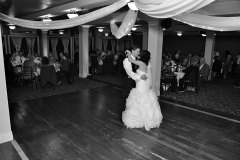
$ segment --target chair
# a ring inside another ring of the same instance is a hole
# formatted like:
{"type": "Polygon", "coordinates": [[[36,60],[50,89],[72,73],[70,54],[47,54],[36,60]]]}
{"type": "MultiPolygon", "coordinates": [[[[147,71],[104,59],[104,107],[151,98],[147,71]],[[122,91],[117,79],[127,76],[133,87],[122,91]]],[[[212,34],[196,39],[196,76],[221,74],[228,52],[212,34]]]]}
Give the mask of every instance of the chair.
{"type": "Polygon", "coordinates": [[[41,87],[44,87],[49,84],[53,85],[57,85],[58,84],[57,79],[57,77],[55,69],[53,65],[42,65],[40,75],[40,81],[41,87]]]}
{"type": "Polygon", "coordinates": [[[28,82],[29,83],[30,81],[32,88],[36,88],[38,84],[38,76],[37,78],[36,74],[33,73],[33,70],[31,66],[23,66],[22,73],[22,79],[21,77],[22,83],[28,82]]]}
{"type": "Polygon", "coordinates": [[[185,85],[184,89],[185,87],[188,91],[192,91],[196,93],[198,92],[199,84],[199,78],[200,80],[199,76],[200,78],[199,72],[195,72],[194,70],[190,72],[190,75],[188,79],[184,80],[184,87],[185,85]]]}

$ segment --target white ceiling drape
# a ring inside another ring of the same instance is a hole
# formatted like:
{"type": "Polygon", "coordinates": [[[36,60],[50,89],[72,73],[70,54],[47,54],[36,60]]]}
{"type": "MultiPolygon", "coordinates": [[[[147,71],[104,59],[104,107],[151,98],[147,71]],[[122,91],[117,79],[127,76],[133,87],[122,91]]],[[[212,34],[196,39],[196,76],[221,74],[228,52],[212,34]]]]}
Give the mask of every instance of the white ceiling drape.
{"type": "Polygon", "coordinates": [[[240,17],[220,17],[204,15],[197,14],[191,13],[183,13],[185,14],[180,14],[182,15],[171,17],[174,19],[190,25],[196,27],[205,29],[209,30],[222,31],[235,31],[240,30],[240,17]]]}
{"type": "Polygon", "coordinates": [[[116,25],[114,20],[111,21],[110,24],[111,31],[114,36],[118,39],[122,38],[124,36],[130,32],[136,21],[137,16],[138,12],[136,11],[134,11],[130,9],[129,10],[126,15],[120,27],[118,29],[117,25],[116,25]]]}
{"type": "Polygon", "coordinates": [[[211,3],[216,0],[135,0],[135,4],[140,11],[148,15],[149,16],[156,18],[167,18],[175,16],[183,13],[190,12],[197,10],[211,3]]]}
{"type": "Polygon", "coordinates": [[[77,17],[72,19],[62,20],[52,21],[50,22],[34,21],[27,20],[16,18],[11,17],[6,15],[2,13],[0,13],[0,20],[2,20],[11,24],[27,28],[39,29],[50,30],[56,29],[69,28],[81,25],[106,16],[118,10],[123,7],[127,4],[128,0],[120,0],[110,5],[97,10],[83,15],[77,17]]]}

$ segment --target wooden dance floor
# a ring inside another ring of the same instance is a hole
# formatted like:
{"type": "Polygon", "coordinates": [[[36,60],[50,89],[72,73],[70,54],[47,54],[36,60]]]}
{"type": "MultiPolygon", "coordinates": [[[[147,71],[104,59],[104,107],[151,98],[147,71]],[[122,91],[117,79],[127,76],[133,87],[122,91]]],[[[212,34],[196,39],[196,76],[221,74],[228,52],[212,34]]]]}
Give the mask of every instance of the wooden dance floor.
{"type": "Polygon", "coordinates": [[[180,160],[240,160],[240,124],[215,117],[205,114],[161,102],[162,113],[164,118],[160,128],[154,129],[148,132],[143,129],[127,129],[122,123],[120,119],[122,110],[124,109],[125,103],[122,97],[122,90],[109,86],[99,88],[82,90],[78,92],[55,96],[13,104],[10,105],[10,109],[12,128],[15,139],[30,160],[128,160],[143,160],[147,159],[180,160]]]}

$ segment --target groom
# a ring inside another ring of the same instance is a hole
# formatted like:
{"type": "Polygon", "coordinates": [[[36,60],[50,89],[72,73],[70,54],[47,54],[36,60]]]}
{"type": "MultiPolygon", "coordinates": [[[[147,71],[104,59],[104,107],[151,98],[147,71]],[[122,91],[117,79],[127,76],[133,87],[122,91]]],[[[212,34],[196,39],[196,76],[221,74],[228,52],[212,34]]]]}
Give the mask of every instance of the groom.
{"type": "Polygon", "coordinates": [[[126,55],[126,57],[123,61],[123,66],[128,76],[129,77],[125,78],[124,85],[124,95],[123,95],[125,99],[127,98],[132,88],[135,87],[135,80],[141,80],[139,79],[145,80],[147,79],[146,75],[143,75],[141,76],[132,71],[135,67],[133,63],[132,65],[131,61],[130,63],[127,56],[129,52],[130,52],[133,59],[135,59],[139,56],[140,52],[140,47],[136,45],[133,45],[132,49],[130,50],[132,51],[127,50],[125,51],[126,55]]]}

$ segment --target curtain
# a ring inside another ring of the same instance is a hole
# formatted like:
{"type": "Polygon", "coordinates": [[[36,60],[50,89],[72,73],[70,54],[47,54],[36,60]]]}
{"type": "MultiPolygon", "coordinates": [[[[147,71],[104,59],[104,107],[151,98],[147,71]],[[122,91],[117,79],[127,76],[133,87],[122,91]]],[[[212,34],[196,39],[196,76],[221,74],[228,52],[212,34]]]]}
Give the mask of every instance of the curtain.
{"type": "Polygon", "coordinates": [[[74,50],[75,52],[79,52],[79,39],[78,38],[74,38],[75,45],[74,50]]]}
{"type": "Polygon", "coordinates": [[[115,51],[116,40],[112,39],[111,40],[112,50],[113,54],[115,51]]]}
{"type": "Polygon", "coordinates": [[[120,51],[119,48],[119,40],[117,38],[116,43],[116,51],[120,51]]]}
{"type": "Polygon", "coordinates": [[[26,37],[26,41],[28,46],[28,55],[30,55],[33,56],[31,55],[38,56],[34,54],[34,49],[35,37],[26,37]]]}
{"type": "Polygon", "coordinates": [[[135,4],[140,11],[148,15],[149,16],[157,18],[167,18],[182,14],[183,13],[191,12],[201,8],[215,1],[216,0],[135,0],[135,4]]]}
{"type": "Polygon", "coordinates": [[[92,38],[87,39],[89,40],[89,45],[88,43],[89,47],[89,51],[93,50],[92,49],[92,38]]]}
{"type": "Polygon", "coordinates": [[[23,37],[11,37],[13,43],[17,53],[18,52],[19,52],[21,48],[22,38],[23,37]]]}
{"type": "Polygon", "coordinates": [[[67,38],[63,37],[64,38],[61,38],[64,48],[64,53],[69,53],[68,48],[69,44],[69,40],[71,39],[67,38]]]}
{"type": "Polygon", "coordinates": [[[108,40],[109,39],[103,39],[103,50],[106,51],[107,50],[108,40]]]}
{"type": "Polygon", "coordinates": [[[59,59],[58,58],[56,47],[58,43],[58,38],[50,38],[51,43],[52,47],[52,53],[55,59],[59,59]]]}
{"type": "Polygon", "coordinates": [[[114,36],[118,39],[122,38],[124,36],[130,32],[136,21],[137,16],[138,12],[136,11],[132,11],[134,10],[129,9],[122,23],[119,28],[116,26],[114,18],[112,21],[111,19],[110,25],[111,31],[114,36]]]}
{"type": "Polygon", "coordinates": [[[123,52],[124,52],[124,51],[125,47],[124,49],[125,43],[125,41],[123,40],[119,40],[119,50],[123,52]]]}
{"type": "Polygon", "coordinates": [[[102,18],[108,15],[113,13],[123,7],[127,4],[128,0],[120,0],[110,5],[91,12],[89,13],[84,14],[72,19],[60,20],[53,21],[49,22],[35,21],[21,19],[8,16],[2,13],[0,13],[0,19],[11,24],[15,24],[15,25],[27,28],[41,29],[50,30],[66,28],[69,28],[81,25],[92,21],[98,19],[102,18]]]}
{"type": "Polygon", "coordinates": [[[131,41],[130,40],[126,40],[125,43],[125,49],[129,50],[131,47],[131,41]]]}

